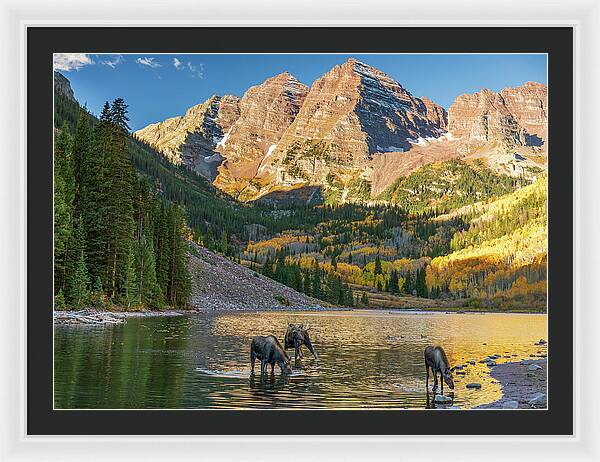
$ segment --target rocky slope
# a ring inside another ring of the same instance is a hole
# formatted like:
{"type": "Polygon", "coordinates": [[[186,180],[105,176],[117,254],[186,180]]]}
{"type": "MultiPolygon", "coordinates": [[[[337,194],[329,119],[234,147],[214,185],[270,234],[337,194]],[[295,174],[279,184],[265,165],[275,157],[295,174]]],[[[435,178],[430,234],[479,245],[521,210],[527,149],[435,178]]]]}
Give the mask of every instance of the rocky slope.
{"type": "Polygon", "coordinates": [[[189,303],[198,310],[258,310],[281,309],[310,309],[321,308],[322,302],[306,296],[290,288],[210,251],[201,246],[190,243],[192,250],[190,254],[190,271],[192,278],[192,294],[189,303]]]}
{"type": "Polygon", "coordinates": [[[68,79],[58,72],[54,70],[54,91],[61,94],[65,96],[72,101],[76,101],[72,88],[68,79]]]}
{"type": "Polygon", "coordinates": [[[294,120],[304,101],[308,88],[289,73],[285,72],[267,80],[261,84],[250,88],[244,95],[239,103],[240,115],[228,131],[218,147],[219,152],[224,156],[225,160],[219,168],[219,175],[214,184],[221,189],[234,195],[238,195],[247,185],[249,181],[256,177],[265,159],[271,156],[282,135],[294,120]]]}
{"type": "Polygon", "coordinates": [[[173,163],[178,165],[183,164],[201,175],[211,179],[216,178],[217,168],[223,159],[216,149],[240,114],[238,97],[227,95],[222,97],[214,96],[202,103],[192,107],[182,116],[174,117],[158,123],[152,124],[134,133],[136,137],[152,146],[173,163]]]}

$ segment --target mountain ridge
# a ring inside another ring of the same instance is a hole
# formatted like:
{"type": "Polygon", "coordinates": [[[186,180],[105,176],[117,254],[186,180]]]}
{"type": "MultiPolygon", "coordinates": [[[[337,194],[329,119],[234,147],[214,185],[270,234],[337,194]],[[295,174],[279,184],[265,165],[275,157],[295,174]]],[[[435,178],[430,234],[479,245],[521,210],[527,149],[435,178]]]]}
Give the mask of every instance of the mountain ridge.
{"type": "Polygon", "coordinates": [[[374,198],[399,178],[428,163],[453,159],[481,159],[488,168],[505,175],[534,177],[539,170],[545,170],[547,153],[547,85],[532,82],[495,92],[485,89],[475,93],[459,95],[447,110],[424,96],[417,98],[391,77],[374,67],[351,58],[327,71],[308,88],[286,71],[248,89],[224,125],[219,123],[213,133],[204,134],[201,122],[184,129],[166,123],[171,119],[142,128],[134,134],[164,154],[208,179],[219,189],[242,201],[255,200],[277,192],[284,193],[302,187],[320,186],[324,192],[337,190],[335,196],[342,201],[365,200],[353,197],[349,190],[357,183],[368,184],[374,198]],[[157,139],[169,137],[169,131],[175,132],[173,146],[161,146],[157,139]]]}

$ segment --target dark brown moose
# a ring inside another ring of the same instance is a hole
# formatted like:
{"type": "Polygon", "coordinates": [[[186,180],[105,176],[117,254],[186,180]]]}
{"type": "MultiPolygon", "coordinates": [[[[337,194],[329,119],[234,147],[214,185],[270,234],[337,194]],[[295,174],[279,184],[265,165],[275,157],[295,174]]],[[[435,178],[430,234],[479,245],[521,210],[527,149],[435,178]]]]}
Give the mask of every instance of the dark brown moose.
{"type": "Polygon", "coordinates": [[[452,377],[452,372],[454,368],[451,369],[446,355],[442,347],[438,346],[427,346],[424,351],[424,355],[427,378],[426,379],[426,387],[428,390],[429,370],[431,368],[434,378],[434,382],[432,390],[435,394],[437,390],[437,374],[440,373],[441,377],[440,381],[441,385],[441,393],[443,396],[443,383],[445,381],[449,388],[453,390],[454,388],[454,383],[452,377]]]}
{"type": "Polygon", "coordinates": [[[295,359],[300,361],[303,357],[302,350],[302,345],[306,346],[312,354],[315,359],[317,359],[317,355],[310,340],[310,337],[308,331],[310,328],[309,326],[305,327],[304,324],[295,324],[289,323],[284,339],[284,345],[286,349],[293,348],[295,349],[295,359]]]}
{"type": "Polygon", "coordinates": [[[251,372],[254,373],[254,368],[255,360],[258,359],[261,361],[261,376],[265,374],[267,365],[271,365],[271,373],[273,373],[275,364],[277,364],[281,370],[282,374],[291,374],[292,372],[290,365],[290,359],[275,336],[270,335],[268,336],[258,336],[253,338],[250,351],[251,372]]]}

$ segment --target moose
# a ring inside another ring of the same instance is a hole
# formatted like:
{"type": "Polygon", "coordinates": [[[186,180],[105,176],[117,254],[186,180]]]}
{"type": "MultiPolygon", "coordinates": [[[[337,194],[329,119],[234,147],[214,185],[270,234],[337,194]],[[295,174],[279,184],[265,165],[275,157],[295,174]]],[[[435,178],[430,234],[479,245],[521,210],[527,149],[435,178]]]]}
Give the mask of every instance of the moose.
{"type": "Polygon", "coordinates": [[[302,345],[306,346],[312,354],[315,359],[317,359],[317,355],[310,340],[310,337],[308,331],[311,327],[307,325],[305,328],[304,324],[295,324],[289,323],[284,338],[284,344],[286,349],[293,348],[295,349],[295,360],[300,360],[303,358],[302,349],[302,345]]]}
{"type": "Polygon", "coordinates": [[[278,364],[282,374],[291,374],[292,372],[290,365],[290,358],[274,335],[267,336],[260,336],[254,337],[251,344],[250,353],[251,372],[254,372],[255,359],[259,359],[261,362],[261,377],[265,374],[267,365],[271,365],[271,373],[274,373],[275,364],[278,364]]]}
{"type": "Polygon", "coordinates": [[[455,368],[450,368],[446,354],[442,347],[438,346],[427,346],[424,351],[424,357],[427,377],[426,380],[426,388],[428,391],[429,369],[431,368],[434,378],[434,382],[432,390],[435,394],[437,390],[437,374],[440,373],[441,393],[443,396],[443,382],[445,381],[449,388],[452,390],[454,389],[454,383],[452,377],[452,372],[455,368]]]}

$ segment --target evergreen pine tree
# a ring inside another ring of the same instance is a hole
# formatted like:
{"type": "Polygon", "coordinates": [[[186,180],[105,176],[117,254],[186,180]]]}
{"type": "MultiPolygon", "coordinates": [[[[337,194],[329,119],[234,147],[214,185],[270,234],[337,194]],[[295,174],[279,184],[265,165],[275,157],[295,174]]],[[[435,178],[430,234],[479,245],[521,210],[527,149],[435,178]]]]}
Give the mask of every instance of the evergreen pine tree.
{"type": "Polygon", "coordinates": [[[129,145],[126,123],[126,105],[116,99],[110,107],[109,144],[104,165],[104,176],[106,183],[106,193],[103,198],[104,202],[105,218],[110,225],[105,228],[107,244],[107,256],[104,274],[110,296],[114,299],[122,292],[127,276],[127,260],[134,229],[133,214],[133,193],[134,173],[130,162],[128,149],[129,145]]]}
{"type": "Polygon", "coordinates": [[[323,295],[322,293],[321,280],[321,272],[316,258],[313,262],[313,266],[311,274],[311,289],[312,296],[318,299],[321,299],[323,295]]]}
{"type": "Polygon", "coordinates": [[[128,309],[141,304],[142,303],[139,289],[137,274],[138,276],[138,270],[136,258],[137,256],[137,245],[132,244],[128,252],[126,280],[125,285],[125,300],[128,309]]]}
{"type": "Polygon", "coordinates": [[[81,214],[85,231],[87,263],[90,274],[94,280],[99,276],[108,287],[106,276],[107,261],[108,231],[109,224],[106,205],[106,198],[108,194],[105,178],[105,160],[111,147],[110,106],[105,102],[99,123],[94,127],[89,155],[81,160],[80,171],[81,183],[79,189],[81,214]]]}
{"type": "Polygon", "coordinates": [[[378,274],[382,274],[382,270],[381,261],[379,255],[377,255],[375,260],[374,275],[377,276],[378,274]]]}
{"type": "Polygon", "coordinates": [[[365,306],[369,306],[369,301],[366,292],[363,292],[361,300],[361,304],[365,306]]]}
{"type": "Polygon", "coordinates": [[[134,265],[135,271],[135,282],[137,286],[136,294],[138,303],[154,308],[158,308],[162,306],[162,295],[156,276],[155,257],[151,239],[146,230],[142,235],[139,241],[136,242],[134,254],[135,261],[134,265]]]}
{"type": "Polygon", "coordinates": [[[84,307],[89,301],[89,291],[90,281],[85,259],[83,229],[82,220],[80,219],[77,225],[74,229],[73,250],[76,256],[72,274],[69,273],[67,289],[67,300],[73,307],[84,307]]]}
{"type": "Polygon", "coordinates": [[[187,258],[185,246],[182,239],[183,235],[182,231],[185,225],[185,220],[182,212],[176,205],[170,208],[168,216],[167,224],[169,228],[170,246],[170,253],[171,257],[170,261],[169,274],[168,300],[171,305],[180,307],[186,304],[191,292],[191,281],[187,264],[187,258]]]}
{"type": "Polygon", "coordinates": [[[228,247],[228,239],[226,230],[222,230],[221,237],[219,247],[219,252],[224,255],[228,254],[227,253],[228,247]]]}
{"type": "Polygon", "coordinates": [[[54,290],[55,294],[62,290],[64,295],[66,287],[66,275],[68,263],[69,246],[72,236],[72,197],[70,193],[70,187],[69,183],[72,179],[70,172],[70,155],[71,141],[66,123],[58,134],[55,142],[54,155],[54,290]]]}
{"type": "Polygon", "coordinates": [[[394,294],[400,293],[399,292],[399,279],[398,274],[396,270],[392,270],[390,276],[389,284],[388,287],[390,292],[394,294]]]}
{"type": "Polygon", "coordinates": [[[73,204],[74,216],[81,216],[82,189],[84,182],[83,176],[84,170],[84,166],[87,161],[90,154],[91,142],[91,134],[89,120],[89,115],[83,110],[81,110],[77,124],[73,141],[72,153],[72,157],[74,189],[74,199],[73,204]]]}

